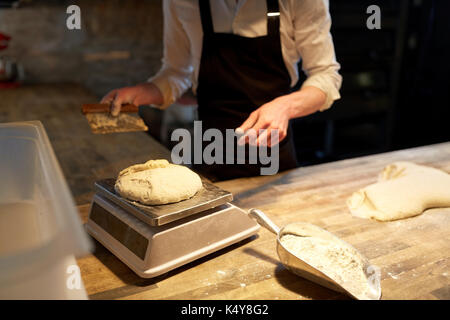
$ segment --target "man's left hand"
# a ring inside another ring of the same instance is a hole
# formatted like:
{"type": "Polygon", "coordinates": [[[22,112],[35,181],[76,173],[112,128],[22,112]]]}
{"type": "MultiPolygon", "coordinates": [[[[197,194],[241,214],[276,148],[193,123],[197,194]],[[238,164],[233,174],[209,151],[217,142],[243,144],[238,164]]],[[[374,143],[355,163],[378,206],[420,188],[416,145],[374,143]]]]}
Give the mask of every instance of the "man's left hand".
{"type": "Polygon", "coordinates": [[[324,105],[327,96],[324,91],[312,86],[305,86],[300,90],[290,94],[279,97],[265,104],[250,114],[249,118],[238,128],[236,129],[236,133],[245,134],[238,140],[238,144],[250,143],[252,145],[262,146],[266,145],[270,147],[275,145],[286,138],[289,120],[294,118],[303,117],[318,111],[324,105]],[[272,140],[271,132],[278,132],[278,140],[275,135],[272,140]]]}
{"type": "Polygon", "coordinates": [[[251,138],[247,135],[242,136],[238,141],[239,144],[250,143],[251,145],[266,146],[266,145],[270,147],[275,145],[282,141],[286,137],[290,116],[290,102],[288,96],[281,96],[265,104],[250,114],[249,118],[238,128],[237,127],[236,132],[247,133],[251,128],[256,134],[256,140],[251,138]],[[271,136],[272,130],[278,130],[278,139],[273,136],[273,142],[271,136]]]}

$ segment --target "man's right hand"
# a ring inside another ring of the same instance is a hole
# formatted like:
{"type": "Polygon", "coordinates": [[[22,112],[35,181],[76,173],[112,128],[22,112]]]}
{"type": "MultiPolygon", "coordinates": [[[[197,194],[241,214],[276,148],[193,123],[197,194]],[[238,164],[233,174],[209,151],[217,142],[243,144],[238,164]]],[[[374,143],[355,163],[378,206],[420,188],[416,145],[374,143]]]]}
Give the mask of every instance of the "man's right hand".
{"type": "Polygon", "coordinates": [[[101,103],[111,105],[111,115],[118,116],[120,112],[122,105],[127,104],[133,104],[137,106],[143,105],[147,105],[151,104],[160,105],[164,103],[164,99],[162,94],[158,87],[152,83],[143,83],[133,86],[116,89],[111,91],[106,95],[102,98],[101,103]]]}

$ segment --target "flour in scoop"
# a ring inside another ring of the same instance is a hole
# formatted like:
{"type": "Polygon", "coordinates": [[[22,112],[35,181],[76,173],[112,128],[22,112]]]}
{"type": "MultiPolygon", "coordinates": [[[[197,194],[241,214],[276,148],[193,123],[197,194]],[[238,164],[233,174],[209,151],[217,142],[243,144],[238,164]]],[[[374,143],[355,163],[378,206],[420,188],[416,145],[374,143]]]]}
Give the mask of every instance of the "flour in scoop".
{"type": "Polygon", "coordinates": [[[315,268],[319,270],[354,294],[363,295],[370,290],[367,277],[364,271],[365,266],[363,258],[355,249],[340,242],[314,237],[307,237],[290,234],[286,234],[281,237],[280,242],[288,251],[315,268]]]}

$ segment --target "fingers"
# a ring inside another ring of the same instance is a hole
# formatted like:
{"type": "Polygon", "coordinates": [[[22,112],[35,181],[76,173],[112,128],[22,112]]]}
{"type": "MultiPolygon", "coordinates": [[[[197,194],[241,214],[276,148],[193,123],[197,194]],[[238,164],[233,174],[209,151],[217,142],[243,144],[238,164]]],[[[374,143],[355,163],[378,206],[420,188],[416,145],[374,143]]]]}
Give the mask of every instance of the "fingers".
{"type": "Polygon", "coordinates": [[[249,143],[253,146],[275,146],[287,136],[287,127],[289,119],[287,116],[280,112],[278,108],[274,108],[272,104],[266,104],[250,114],[248,118],[242,123],[242,125],[235,130],[236,134],[241,135],[238,140],[238,145],[242,145],[249,143]]]}
{"type": "Polygon", "coordinates": [[[234,131],[238,134],[244,134],[238,141],[238,145],[242,145],[248,143],[252,143],[252,146],[255,142],[260,130],[270,127],[270,122],[265,119],[258,111],[254,111],[256,112],[251,113],[248,119],[238,128],[234,131]],[[247,133],[252,130],[251,134],[247,133]],[[253,137],[255,134],[256,133],[256,137],[253,137]]]}
{"type": "MultiPolygon", "coordinates": [[[[238,139],[237,143],[240,147],[241,146],[248,143],[252,145],[253,145],[256,143],[257,137],[257,132],[251,128],[250,128],[238,139]]],[[[238,133],[239,135],[239,133],[236,129],[236,133],[238,133]]]]}
{"type": "Polygon", "coordinates": [[[276,145],[286,138],[287,134],[286,130],[272,128],[268,128],[263,131],[259,136],[256,142],[257,146],[265,146],[272,147],[276,145]]]}
{"type": "Polygon", "coordinates": [[[276,145],[283,140],[287,135],[287,129],[281,129],[270,127],[266,128],[261,128],[256,130],[252,128],[248,129],[244,135],[238,139],[238,145],[243,145],[248,143],[253,146],[264,146],[271,147],[276,145]]]}
{"type": "Polygon", "coordinates": [[[247,131],[246,133],[240,140],[242,144],[241,145],[245,143],[248,143],[252,145],[257,145],[257,138],[261,133],[262,130],[267,128],[270,127],[270,122],[266,120],[262,117],[258,117],[258,119],[254,125],[250,128],[245,131],[247,131]],[[251,135],[247,133],[247,132],[251,131],[251,135]]]}
{"type": "Polygon", "coordinates": [[[245,131],[252,127],[257,122],[259,115],[260,114],[256,111],[253,111],[247,119],[240,127],[236,129],[236,133],[245,133],[245,131]]]}
{"type": "Polygon", "coordinates": [[[118,96],[116,96],[116,97],[112,102],[111,107],[111,111],[110,111],[112,116],[117,117],[119,115],[121,108],[122,103],[122,99],[118,96]]]}
{"type": "Polygon", "coordinates": [[[270,129],[264,129],[260,135],[259,134],[257,141],[256,139],[255,145],[260,146],[266,146],[268,145],[267,140],[269,139],[267,139],[271,132],[270,133],[270,129]]]}
{"type": "Polygon", "coordinates": [[[117,90],[113,90],[111,91],[101,99],[100,103],[103,104],[112,104],[110,103],[114,100],[117,93],[117,90]]]}
{"type": "Polygon", "coordinates": [[[258,113],[259,112],[255,111],[250,114],[250,116],[241,124],[242,125],[235,130],[236,134],[241,135],[243,135],[238,139],[237,144],[241,146],[249,142],[249,138],[248,134],[244,134],[257,122],[258,118],[258,113]]]}
{"type": "Polygon", "coordinates": [[[111,91],[101,99],[100,103],[105,104],[109,104],[111,108],[110,112],[112,116],[118,116],[120,112],[122,102],[121,101],[119,93],[118,95],[118,91],[117,89],[111,91]]]}
{"type": "Polygon", "coordinates": [[[127,94],[120,89],[115,89],[110,92],[104,97],[102,98],[101,103],[108,104],[110,105],[110,112],[112,116],[118,116],[120,112],[122,104],[130,103],[128,101],[127,94]]]}
{"type": "Polygon", "coordinates": [[[259,117],[257,122],[256,122],[252,128],[254,130],[259,134],[260,132],[260,130],[269,128],[271,124],[271,122],[265,118],[263,117],[259,117]]]}

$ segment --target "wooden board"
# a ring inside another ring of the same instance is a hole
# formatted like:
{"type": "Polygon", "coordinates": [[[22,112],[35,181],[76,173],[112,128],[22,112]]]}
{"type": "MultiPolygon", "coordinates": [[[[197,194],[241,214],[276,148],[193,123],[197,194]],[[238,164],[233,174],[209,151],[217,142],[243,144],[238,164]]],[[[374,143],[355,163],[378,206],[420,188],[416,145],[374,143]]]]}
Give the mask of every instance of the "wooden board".
{"type": "MultiPolygon", "coordinates": [[[[262,210],[280,226],[297,221],[310,222],[328,230],[359,249],[371,262],[381,268],[383,299],[450,299],[450,209],[432,209],[417,217],[393,222],[380,222],[352,217],[346,208],[345,200],[353,192],[376,181],[377,175],[385,165],[398,160],[405,160],[435,167],[450,173],[450,143],[442,144],[301,168],[273,176],[240,179],[217,183],[220,187],[233,193],[234,197],[233,203],[245,209],[254,207],[262,210]]],[[[274,235],[262,228],[258,236],[227,248],[154,279],[141,279],[98,243],[95,254],[78,260],[87,291],[91,299],[346,299],[347,297],[295,276],[285,269],[278,260],[274,235]]],[[[89,206],[81,206],[80,213],[86,219],[89,206]]]]}

